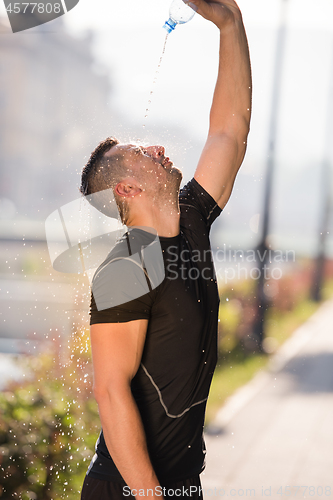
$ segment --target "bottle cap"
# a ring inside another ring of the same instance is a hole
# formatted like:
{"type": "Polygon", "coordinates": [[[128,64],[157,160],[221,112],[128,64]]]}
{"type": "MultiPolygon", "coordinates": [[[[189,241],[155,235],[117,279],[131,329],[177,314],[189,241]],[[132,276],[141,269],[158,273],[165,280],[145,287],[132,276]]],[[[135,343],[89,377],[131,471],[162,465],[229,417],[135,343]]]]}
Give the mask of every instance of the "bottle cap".
{"type": "Polygon", "coordinates": [[[169,33],[171,33],[175,28],[177,24],[177,22],[173,21],[172,18],[169,18],[165,23],[163,26],[167,31],[169,33]]]}

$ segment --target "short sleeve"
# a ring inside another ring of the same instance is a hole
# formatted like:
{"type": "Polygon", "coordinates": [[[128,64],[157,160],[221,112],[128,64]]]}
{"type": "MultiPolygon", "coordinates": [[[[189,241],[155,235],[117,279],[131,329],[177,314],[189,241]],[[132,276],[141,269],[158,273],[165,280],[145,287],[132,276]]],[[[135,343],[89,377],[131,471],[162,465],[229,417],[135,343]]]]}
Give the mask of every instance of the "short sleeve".
{"type": "Polygon", "coordinates": [[[208,192],[193,178],[187,183],[181,191],[179,199],[180,205],[189,206],[193,207],[200,213],[204,220],[207,227],[210,227],[217,217],[221,214],[222,210],[216,202],[208,192]]]}
{"type": "Polygon", "coordinates": [[[92,292],[91,296],[90,319],[90,325],[102,323],[122,323],[141,319],[145,319],[149,320],[153,301],[152,293],[149,293],[141,297],[121,305],[98,311],[92,292]]]}

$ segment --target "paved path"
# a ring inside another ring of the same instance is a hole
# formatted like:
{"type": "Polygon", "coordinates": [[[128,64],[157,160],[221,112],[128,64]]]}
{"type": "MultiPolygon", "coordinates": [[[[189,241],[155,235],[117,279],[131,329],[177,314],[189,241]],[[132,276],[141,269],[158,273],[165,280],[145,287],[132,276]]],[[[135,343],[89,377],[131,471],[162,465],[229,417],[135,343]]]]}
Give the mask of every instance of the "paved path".
{"type": "Polygon", "coordinates": [[[206,435],[207,455],[206,471],[201,476],[206,498],[265,498],[280,500],[305,498],[314,499],[333,499],[333,300],[324,304],[284,345],[273,358],[268,370],[259,374],[243,388],[219,411],[214,425],[222,430],[219,435],[206,435]],[[297,490],[296,486],[303,486],[297,490]]]}

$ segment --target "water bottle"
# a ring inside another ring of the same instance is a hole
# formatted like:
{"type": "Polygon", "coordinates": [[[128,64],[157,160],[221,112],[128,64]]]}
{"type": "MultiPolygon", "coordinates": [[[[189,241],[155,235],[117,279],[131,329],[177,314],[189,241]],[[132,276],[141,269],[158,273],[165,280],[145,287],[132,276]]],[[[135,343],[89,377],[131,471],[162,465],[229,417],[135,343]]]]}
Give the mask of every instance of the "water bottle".
{"type": "Polygon", "coordinates": [[[195,14],[195,10],[190,7],[189,5],[185,4],[183,0],[173,0],[170,6],[169,13],[169,19],[165,23],[163,27],[170,33],[174,30],[177,24],[183,24],[191,20],[195,14]]]}

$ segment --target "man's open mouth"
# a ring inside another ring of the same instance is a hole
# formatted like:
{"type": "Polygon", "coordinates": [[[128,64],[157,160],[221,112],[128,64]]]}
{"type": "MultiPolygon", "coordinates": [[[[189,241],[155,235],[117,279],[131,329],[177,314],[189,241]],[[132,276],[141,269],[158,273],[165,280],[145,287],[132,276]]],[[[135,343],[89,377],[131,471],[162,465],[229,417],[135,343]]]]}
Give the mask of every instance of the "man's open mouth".
{"type": "Polygon", "coordinates": [[[172,167],[173,163],[174,162],[170,161],[169,157],[165,157],[162,162],[161,165],[164,167],[162,168],[172,167]]]}

